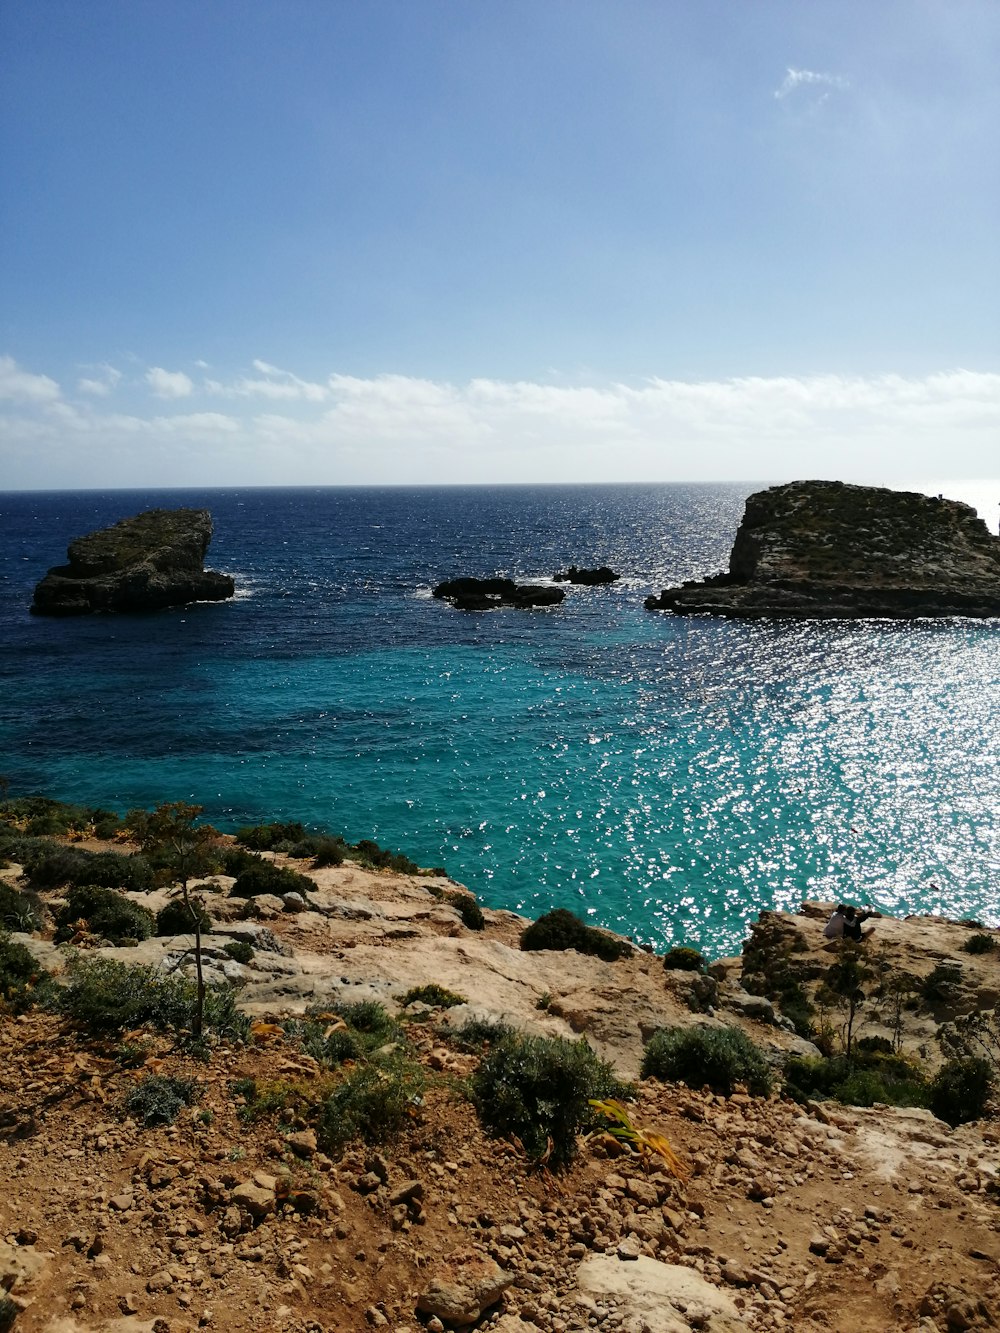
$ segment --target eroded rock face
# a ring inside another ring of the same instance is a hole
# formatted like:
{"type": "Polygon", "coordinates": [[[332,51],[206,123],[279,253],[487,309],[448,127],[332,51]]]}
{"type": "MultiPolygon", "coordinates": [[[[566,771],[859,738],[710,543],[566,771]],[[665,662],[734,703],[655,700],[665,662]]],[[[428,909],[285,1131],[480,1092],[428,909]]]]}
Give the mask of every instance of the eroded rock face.
{"type": "Polygon", "coordinates": [[[911,618],[950,615],[1000,617],[1000,543],[969,505],[915,493],[821,481],[802,481],[751,494],[734,543],[728,572],[670,589],[646,600],[647,609],[691,613],[704,612],[743,617],[845,618],[864,617],[911,618]]]}
{"type": "Polygon", "coordinates": [[[212,521],[208,510],[185,509],[150,510],[70,542],[67,565],[54,568],[36,585],[32,613],[51,615],[78,615],[101,611],[118,612],[145,611],[202,600],[223,600],[234,595],[235,583],[229,575],[204,570],[203,563],[212,533],[212,521]]]}

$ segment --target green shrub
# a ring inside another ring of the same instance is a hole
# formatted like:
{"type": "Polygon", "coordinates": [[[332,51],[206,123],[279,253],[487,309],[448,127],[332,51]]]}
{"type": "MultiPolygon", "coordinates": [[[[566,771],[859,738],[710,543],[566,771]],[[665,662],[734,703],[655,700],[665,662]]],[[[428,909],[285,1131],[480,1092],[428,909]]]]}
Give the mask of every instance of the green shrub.
{"type": "Polygon", "coordinates": [[[448,895],[447,901],[458,910],[460,916],[466,928],[475,931],[483,931],[486,924],[484,915],[478,903],[473,895],[467,892],[456,892],[448,895]]]}
{"type": "Polygon", "coordinates": [[[202,934],[212,931],[212,920],[200,902],[192,898],[190,908],[180,896],[170,899],[157,914],[155,924],[155,935],[160,936],[171,936],[183,934],[192,934],[194,930],[194,922],[192,918],[192,908],[197,916],[202,934]]]}
{"type": "Polygon", "coordinates": [[[996,940],[993,935],[983,932],[971,935],[961,946],[963,950],[971,955],[977,955],[990,952],[995,948],[996,940]]]}
{"type": "Polygon", "coordinates": [[[467,1019],[460,1029],[442,1029],[440,1033],[460,1049],[468,1051],[479,1051],[489,1045],[495,1045],[518,1035],[516,1028],[499,1020],[472,1017],[467,1019]]]}
{"type": "Polygon", "coordinates": [[[299,1042],[303,1050],[321,1064],[335,1068],[347,1061],[381,1058],[381,1052],[387,1047],[405,1050],[407,1043],[404,1031],[383,1006],[375,1001],[359,1001],[338,1006],[335,1014],[325,1010],[310,1009],[303,1019],[290,1020],[283,1025],[288,1035],[299,1042]],[[346,1028],[330,1021],[341,1018],[346,1028]]]}
{"type": "Polygon", "coordinates": [[[71,887],[65,905],[56,913],[57,941],[71,939],[79,922],[85,922],[90,932],[115,944],[145,940],[153,934],[155,921],[150,911],[113,890],[91,885],[71,887]]]}
{"type": "Polygon", "coordinates": [[[298,843],[308,835],[304,826],[299,822],[275,822],[249,827],[245,827],[238,830],[235,836],[237,842],[242,846],[255,851],[275,851],[277,843],[298,843]]]}
{"type": "Polygon", "coordinates": [[[404,1007],[412,1003],[421,1003],[430,1007],[443,1008],[449,1008],[468,1003],[467,998],[457,993],[451,991],[435,983],[430,983],[420,986],[411,988],[401,997],[399,1003],[404,1007]]]}
{"type": "Polygon", "coordinates": [[[363,839],[354,845],[352,850],[354,859],[364,866],[374,869],[389,869],[397,873],[413,875],[419,874],[420,867],[403,853],[395,853],[381,847],[371,839],[363,839]]]}
{"type": "Polygon", "coordinates": [[[337,1012],[350,1027],[357,1031],[378,1039],[384,1043],[401,1035],[398,1025],[382,1004],[377,1001],[364,1000],[338,1005],[337,1012]]]}
{"type": "Polygon", "coordinates": [[[419,1065],[406,1062],[393,1065],[366,1064],[355,1067],[322,1106],[317,1127],[318,1142],[325,1152],[339,1154],[349,1142],[359,1139],[370,1144],[383,1144],[398,1136],[421,1103],[425,1087],[424,1075],[419,1065]]]}
{"type": "Polygon", "coordinates": [[[882,1055],[892,1057],[896,1054],[890,1040],[882,1036],[874,1035],[870,1035],[859,1038],[854,1048],[860,1056],[882,1055]]]}
{"type": "Polygon", "coordinates": [[[241,964],[248,964],[254,959],[254,948],[245,940],[231,940],[223,946],[223,951],[233,960],[241,964]]]}
{"type": "Polygon", "coordinates": [[[626,942],[587,925],[568,910],[559,908],[544,914],[522,932],[520,946],[522,950],[574,950],[581,953],[598,957],[606,961],[613,961],[623,956],[629,956],[633,950],[626,942]]]}
{"type": "Polygon", "coordinates": [[[785,1093],[797,1101],[831,1098],[844,1104],[868,1106],[878,1103],[899,1106],[926,1106],[928,1102],[928,1088],[923,1073],[903,1056],[871,1049],[865,1054],[858,1045],[855,1057],[849,1060],[843,1054],[824,1059],[793,1057],[786,1062],[783,1073],[785,1093]]]}
{"type": "MultiPolygon", "coordinates": [[[[165,975],[150,966],[129,966],[114,960],[99,957],[75,959],[69,970],[69,983],[62,991],[61,1006],[66,1013],[98,1035],[113,1035],[144,1026],[181,1033],[190,1029],[195,1011],[197,992],[196,984],[179,973],[165,975]]],[[[205,999],[205,1028],[238,1040],[245,1040],[249,1033],[249,1019],[237,1010],[233,989],[208,987],[205,999]]]]}
{"type": "Polygon", "coordinates": [[[672,947],[664,956],[663,963],[665,970],[703,971],[705,967],[705,958],[698,950],[684,946],[672,947]]]}
{"type": "Polygon", "coordinates": [[[920,984],[920,993],[923,999],[930,1004],[948,1004],[953,1000],[960,987],[962,979],[961,964],[948,961],[936,964],[934,968],[920,984]]]}
{"type": "Polygon", "coordinates": [[[318,869],[342,864],[346,858],[348,849],[343,839],[325,836],[314,840],[311,850],[305,854],[313,857],[313,868],[318,869]]]}
{"type": "Polygon", "coordinates": [[[0,929],[6,928],[12,930],[30,933],[40,927],[42,920],[42,907],[37,895],[20,891],[4,881],[0,881],[0,929]]]}
{"type": "Polygon", "coordinates": [[[722,1028],[674,1028],[658,1029],[649,1040],[643,1056],[642,1075],[668,1081],[683,1081],[693,1088],[710,1087],[714,1093],[730,1095],[737,1083],[743,1083],[753,1095],[767,1096],[772,1086],[771,1073],[762,1052],[738,1028],[722,1028]]]}
{"type": "Polygon", "coordinates": [[[930,1108],[934,1114],[954,1127],[982,1117],[994,1082],[993,1068],[986,1059],[976,1057],[948,1060],[931,1083],[930,1108]]]}
{"type": "Polygon", "coordinates": [[[221,848],[219,852],[219,861],[221,869],[225,874],[237,877],[247,869],[252,866],[264,864],[266,860],[257,853],[248,850],[240,846],[228,845],[221,848]]]}
{"type": "Polygon", "coordinates": [[[129,1115],[147,1127],[172,1124],[183,1106],[190,1105],[196,1100],[199,1090],[196,1080],[157,1075],[151,1075],[141,1079],[126,1095],[125,1104],[129,1115]]]}
{"type": "Polygon", "coordinates": [[[30,848],[23,863],[27,879],[36,888],[49,889],[69,885],[73,886],[92,885],[136,891],[146,891],[153,887],[154,879],[153,871],[147,859],[140,855],[126,855],[112,851],[93,853],[77,847],[71,847],[42,841],[30,848]]]}
{"type": "Polygon", "coordinates": [[[231,890],[231,896],[249,898],[265,894],[272,894],[279,897],[290,892],[306,895],[315,891],[315,885],[312,880],[290,869],[265,860],[260,860],[249,865],[239,873],[231,890]]]}
{"type": "Polygon", "coordinates": [[[17,1014],[27,1011],[36,1003],[50,1001],[55,987],[51,979],[34,958],[26,946],[12,940],[4,931],[0,929],[0,1013],[9,1012],[17,1014]]]}
{"type": "Polygon", "coordinates": [[[600,1059],[582,1038],[578,1042],[513,1033],[497,1041],[481,1061],[472,1078],[473,1099],[482,1125],[492,1134],[517,1138],[534,1159],[544,1158],[554,1169],[569,1164],[576,1152],[576,1134],[599,1123],[588,1099],[628,1096],[630,1090],[618,1080],[610,1064],[600,1059]]]}

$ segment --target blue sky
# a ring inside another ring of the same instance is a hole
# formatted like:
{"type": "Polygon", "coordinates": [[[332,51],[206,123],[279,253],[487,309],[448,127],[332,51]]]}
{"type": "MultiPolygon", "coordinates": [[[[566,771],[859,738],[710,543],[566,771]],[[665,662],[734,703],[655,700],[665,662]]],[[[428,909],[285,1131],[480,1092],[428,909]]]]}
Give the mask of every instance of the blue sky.
{"type": "Polygon", "coordinates": [[[4,72],[0,93],[0,487],[479,481],[782,479],[795,476],[984,478],[1000,474],[1000,6],[993,0],[529,0],[5,0],[0,9],[4,72]]]}

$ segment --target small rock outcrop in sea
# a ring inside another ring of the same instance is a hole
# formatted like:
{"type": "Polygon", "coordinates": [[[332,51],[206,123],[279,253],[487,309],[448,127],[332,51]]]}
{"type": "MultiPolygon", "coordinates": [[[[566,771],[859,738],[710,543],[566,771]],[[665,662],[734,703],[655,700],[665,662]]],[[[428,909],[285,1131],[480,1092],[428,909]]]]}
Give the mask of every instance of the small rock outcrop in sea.
{"type": "Polygon", "coordinates": [[[528,585],[517,585],[510,579],[496,577],[483,579],[472,577],[463,577],[438,584],[433,590],[433,597],[449,600],[458,610],[489,610],[504,606],[511,606],[522,609],[557,605],[563,601],[565,595],[562,590],[548,586],[528,585]]]}
{"type": "Polygon", "coordinates": [[[614,583],[621,577],[606,565],[595,568],[580,568],[571,564],[566,572],[554,574],[554,582],[568,582],[576,585],[593,586],[614,583]]]}
{"type": "Polygon", "coordinates": [[[984,618],[1000,616],[1000,538],[992,536],[973,508],[960,502],[908,492],[825,481],[798,481],[751,494],[733,546],[728,572],[668,589],[645,600],[646,608],[686,614],[704,612],[738,617],[845,618],[867,617],[910,618],[959,615],[984,618]]]}
{"type": "Polygon", "coordinates": [[[127,612],[146,611],[203,600],[223,600],[234,595],[234,580],[228,575],[204,570],[203,563],[213,530],[210,512],[202,509],[153,509],[72,541],[67,549],[69,564],[51,569],[35,587],[32,613],[64,617],[99,612],[127,612]]]}

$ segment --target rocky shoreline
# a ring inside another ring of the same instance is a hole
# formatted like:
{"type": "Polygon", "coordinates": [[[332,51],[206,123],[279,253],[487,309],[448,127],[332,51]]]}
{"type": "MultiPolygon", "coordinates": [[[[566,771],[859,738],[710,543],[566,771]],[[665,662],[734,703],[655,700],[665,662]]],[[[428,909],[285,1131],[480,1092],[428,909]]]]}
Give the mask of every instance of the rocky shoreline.
{"type": "MultiPolygon", "coordinates": [[[[234,876],[214,875],[194,884],[211,921],[204,939],[207,980],[240,984],[240,1005],[255,1021],[249,1042],[216,1041],[206,1062],[167,1038],[144,1037],[147,1054],[137,1069],[63,1017],[39,1010],[0,1017],[0,1172],[18,1188],[0,1199],[0,1281],[17,1304],[16,1333],[185,1333],[196,1328],[317,1333],[321,1330],[484,1328],[503,1333],[768,1329],[950,1330],[992,1327],[1000,1299],[1000,1130],[991,1115],[954,1129],[921,1107],[847,1106],[834,1101],[715,1092],[642,1077],[630,1116],[666,1135],[684,1164],[683,1177],[601,1132],[582,1139],[572,1166],[554,1177],[513,1142],[487,1137],[460,1088],[478,1061],[456,1037],[468,1023],[502,1022],[522,1031],[585,1041],[627,1078],[639,1078],[645,1041],[657,1028],[741,1029],[776,1070],[818,1049],[794,1030],[840,953],[822,935],[831,904],[806,903],[798,914],[763,913],[741,956],[704,965],[633,949],[611,962],[570,950],[521,950],[525,918],[482,908],[482,930],[469,926],[457,886],[441,875],[373,870],[351,860],[319,869],[281,853],[263,859],[303,876],[310,886],[283,894],[233,895],[234,876]],[[331,1076],[288,1035],[287,1022],[310,1009],[335,1019],[350,1003],[376,1000],[403,1022],[429,1084],[398,1143],[328,1155],[319,1149],[310,1105],[331,1076]],[[121,1110],[123,1098],[152,1071],[194,1081],[199,1094],[172,1125],[145,1125],[121,1110]],[[275,1096],[275,1111],[247,1120],[248,1088],[275,1096]],[[445,1007],[407,998],[430,986],[451,997],[445,1007]],[[225,946],[248,944],[253,956],[240,963],[225,946]]],[[[1000,955],[993,930],[929,917],[879,918],[865,956],[913,980],[913,1007],[875,1002],[873,985],[857,1031],[934,1067],[944,1058],[937,1039],[946,1024],[995,1007],[1000,994],[1000,955]]],[[[58,946],[45,930],[14,934],[46,969],[62,969],[73,954],[191,971],[191,937],[156,935],[136,945],[108,946],[84,933],[58,946]]],[[[170,889],[126,894],[153,912],[170,902],[170,889]]],[[[79,836],[71,845],[97,853],[123,845],[79,836]]],[[[0,873],[9,886],[22,883],[15,863],[0,873]]],[[[48,913],[61,901],[55,889],[42,894],[48,913]]]]}

